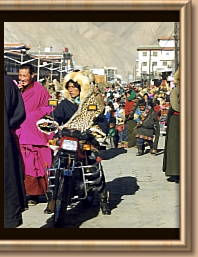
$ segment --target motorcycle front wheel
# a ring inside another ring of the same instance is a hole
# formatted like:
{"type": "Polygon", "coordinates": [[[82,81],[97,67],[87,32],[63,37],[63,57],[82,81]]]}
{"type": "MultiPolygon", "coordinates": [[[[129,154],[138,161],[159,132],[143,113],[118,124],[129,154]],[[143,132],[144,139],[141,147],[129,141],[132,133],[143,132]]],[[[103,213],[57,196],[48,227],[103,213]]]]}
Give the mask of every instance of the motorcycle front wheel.
{"type": "Polygon", "coordinates": [[[64,223],[64,218],[67,208],[69,200],[68,187],[67,188],[68,182],[67,180],[70,178],[63,176],[65,175],[61,175],[56,190],[55,204],[54,215],[54,221],[55,227],[63,227],[64,223]]]}

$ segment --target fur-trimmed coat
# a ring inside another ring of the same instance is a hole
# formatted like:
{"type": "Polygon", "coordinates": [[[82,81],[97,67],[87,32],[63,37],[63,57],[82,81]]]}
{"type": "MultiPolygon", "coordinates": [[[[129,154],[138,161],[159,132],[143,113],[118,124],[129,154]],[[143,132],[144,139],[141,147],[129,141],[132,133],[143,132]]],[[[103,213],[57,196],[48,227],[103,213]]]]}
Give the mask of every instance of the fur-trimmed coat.
{"type": "Polygon", "coordinates": [[[65,89],[65,100],[61,101],[61,102],[56,108],[54,111],[54,116],[55,120],[60,124],[58,125],[63,125],[68,122],[73,115],[77,113],[77,110],[80,114],[81,109],[81,105],[89,96],[92,91],[95,95],[95,98],[97,103],[97,107],[100,111],[101,109],[101,114],[93,120],[93,124],[97,124],[101,129],[102,127],[102,131],[106,133],[107,128],[107,124],[105,122],[105,118],[104,118],[102,113],[104,109],[104,102],[102,97],[100,93],[97,93],[97,89],[92,83],[94,79],[93,74],[92,74],[87,71],[83,71],[79,72],[72,72],[66,75],[64,79],[64,82],[65,86],[68,81],[72,80],[80,85],[81,89],[80,94],[80,105],[77,104],[72,100],[70,95],[67,89],[65,89]]]}

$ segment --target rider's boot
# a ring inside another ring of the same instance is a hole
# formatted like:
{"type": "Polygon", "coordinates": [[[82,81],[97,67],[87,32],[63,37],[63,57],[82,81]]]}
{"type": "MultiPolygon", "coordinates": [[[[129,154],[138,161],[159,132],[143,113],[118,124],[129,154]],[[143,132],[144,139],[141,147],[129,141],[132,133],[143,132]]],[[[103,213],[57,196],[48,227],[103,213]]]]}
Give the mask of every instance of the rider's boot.
{"type": "Polygon", "coordinates": [[[100,196],[100,206],[101,210],[104,215],[109,215],[111,214],[111,210],[109,205],[109,201],[108,200],[109,196],[106,190],[103,190],[105,191],[101,193],[100,196]]]}
{"type": "Polygon", "coordinates": [[[44,210],[45,215],[46,214],[50,214],[54,213],[55,205],[55,200],[53,200],[52,194],[53,193],[48,191],[46,194],[47,202],[47,206],[44,210]]]}

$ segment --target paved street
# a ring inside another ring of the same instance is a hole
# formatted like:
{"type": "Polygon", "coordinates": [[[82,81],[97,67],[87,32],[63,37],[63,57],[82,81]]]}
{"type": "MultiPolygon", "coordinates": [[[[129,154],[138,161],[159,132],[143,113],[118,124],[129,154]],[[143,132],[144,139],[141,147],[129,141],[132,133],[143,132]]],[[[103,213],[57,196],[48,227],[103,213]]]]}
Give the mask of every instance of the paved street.
{"type": "MultiPolygon", "coordinates": [[[[116,156],[108,160],[102,161],[105,173],[108,189],[110,193],[110,197],[112,213],[110,216],[102,215],[97,206],[93,208],[83,209],[79,207],[75,212],[67,216],[67,222],[66,227],[93,228],[179,228],[179,184],[171,183],[166,181],[166,177],[162,171],[163,149],[165,137],[161,136],[158,147],[159,151],[158,155],[154,156],[149,153],[138,157],[136,155],[137,148],[123,149],[117,149],[113,152],[116,156]]],[[[23,217],[24,223],[19,228],[28,228],[53,227],[52,216],[42,213],[47,203],[41,203],[35,206],[30,206],[28,210],[23,213],[23,217]]],[[[113,155],[110,149],[108,154],[113,155]]]]}

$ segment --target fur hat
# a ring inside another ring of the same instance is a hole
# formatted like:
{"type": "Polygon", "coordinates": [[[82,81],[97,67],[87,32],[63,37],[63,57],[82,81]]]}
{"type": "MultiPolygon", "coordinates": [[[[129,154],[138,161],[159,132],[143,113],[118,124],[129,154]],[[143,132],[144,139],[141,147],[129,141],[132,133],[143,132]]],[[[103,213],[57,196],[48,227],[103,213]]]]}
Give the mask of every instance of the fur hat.
{"type": "MultiPolygon", "coordinates": [[[[64,79],[64,84],[65,86],[68,81],[72,80],[80,85],[81,89],[80,96],[80,100],[82,100],[90,93],[91,87],[91,82],[93,82],[93,78],[92,74],[88,71],[79,71],[77,72],[72,72],[66,75],[64,79]]],[[[67,89],[65,91],[65,96],[68,100],[69,99],[71,98],[67,89]]]]}

